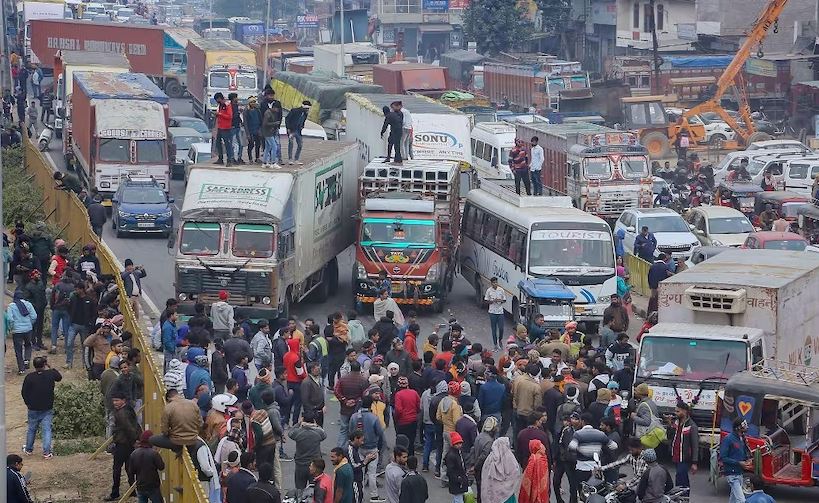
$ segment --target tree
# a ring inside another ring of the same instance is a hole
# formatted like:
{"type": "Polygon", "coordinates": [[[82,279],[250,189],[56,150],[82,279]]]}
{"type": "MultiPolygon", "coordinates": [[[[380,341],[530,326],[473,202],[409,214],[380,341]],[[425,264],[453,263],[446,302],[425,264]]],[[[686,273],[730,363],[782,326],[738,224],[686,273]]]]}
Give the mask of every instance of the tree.
{"type": "Polygon", "coordinates": [[[494,55],[520,45],[527,40],[532,31],[532,25],[525,17],[524,11],[517,5],[515,0],[473,0],[464,11],[463,28],[467,40],[476,41],[478,52],[482,54],[494,55]]]}

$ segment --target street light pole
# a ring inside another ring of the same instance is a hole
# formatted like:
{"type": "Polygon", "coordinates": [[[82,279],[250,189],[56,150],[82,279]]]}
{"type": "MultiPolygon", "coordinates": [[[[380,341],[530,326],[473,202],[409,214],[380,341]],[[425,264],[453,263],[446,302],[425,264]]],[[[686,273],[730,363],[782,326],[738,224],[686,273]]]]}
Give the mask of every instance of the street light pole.
{"type": "Polygon", "coordinates": [[[264,59],[263,57],[264,65],[264,84],[265,88],[269,83],[268,81],[269,59],[269,30],[270,18],[271,0],[267,0],[266,16],[265,23],[264,35],[265,39],[264,48],[264,59]]]}
{"type": "Polygon", "coordinates": [[[210,12],[209,21],[209,27],[212,31],[213,27],[213,18],[214,14],[213,7],[213,0],[210,0],[209,7],[210,12]]]}
{"type": "Polygon", "coordinates": [[[340,23],[339,21],[341,35],[340,46],[341,68],[341,72],[340,76],[344,77],[346,73],[345,46],[345,33],[346,29],[344,17],[344,0],[338,0],[340,8],[340,23]]]}

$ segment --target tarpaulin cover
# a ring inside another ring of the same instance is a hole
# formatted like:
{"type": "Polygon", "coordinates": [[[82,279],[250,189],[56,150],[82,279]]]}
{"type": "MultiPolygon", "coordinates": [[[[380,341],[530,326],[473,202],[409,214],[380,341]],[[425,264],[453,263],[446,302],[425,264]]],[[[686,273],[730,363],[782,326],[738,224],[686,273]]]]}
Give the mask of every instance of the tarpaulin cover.
{"type": "Polygon", "coordinates": [[[346,93],[383,93],[383,88],[377,85],[367,84],[348,79],[316,74],[303,74],[283,71],[275,73],[275,79],[291,86],[304,95],[320,104],[321,114],[319,123],[329,119],[332,110],[343,110],[346,106],[346,93]]]}
{"type": "Polygon", "coordinates": [[[710,55],[706,56],[664,56],[663,60],[671,65],[672,68],[724,68],[728,66],[732,60],[734,56],[726,55],[710,55]]]}
{"type": "Polygon", "coordinates": [[[463,50],[455,50],[444,53],[440,55],[440,64],[448,69],[450,76],[460,82],[468,82],[470,73],[475,65],[479,65],[485,60],[484,56],[475,52],[463,50]]]}

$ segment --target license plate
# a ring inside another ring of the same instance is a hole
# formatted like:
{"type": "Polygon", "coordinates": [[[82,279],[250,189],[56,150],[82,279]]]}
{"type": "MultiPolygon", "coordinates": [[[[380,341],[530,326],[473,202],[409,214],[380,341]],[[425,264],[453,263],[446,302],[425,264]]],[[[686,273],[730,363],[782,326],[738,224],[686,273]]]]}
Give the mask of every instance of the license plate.
{"type": "Polygon", "coordinates": [[[154,227],[154,223],[146,222],[139,222],[138,224],[137,222],[137,227],[142,228],[149,228],[154,227]]]}
{"type": "Polygon", "coordinates": [[[575,314],[582,314],[586,312],[587,308],[584,306],[575,306],[574,308],[575,314]]]}
{"type": "Polygon", "coordinates": [[[391,284],[391,290],[394,294],[395,293],[403,292],[403,284],[398,282],[391,284]]]}

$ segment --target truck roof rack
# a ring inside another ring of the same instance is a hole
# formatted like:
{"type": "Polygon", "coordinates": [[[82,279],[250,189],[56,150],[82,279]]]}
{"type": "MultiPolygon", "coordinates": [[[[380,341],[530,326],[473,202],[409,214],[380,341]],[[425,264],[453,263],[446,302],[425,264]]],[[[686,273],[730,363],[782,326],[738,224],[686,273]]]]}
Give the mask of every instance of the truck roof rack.
{"type": "Polygon", "coordinates": [[[757,377],[775,380],[792,384],[810,386],[819,383],[819,370],[814,368],[799,364],[793,364],[788,362],[770,359],[765,359],[753,366],[750,372],[757,377]]]}
{"type": "Polygon", "coordinates": [[[523,196],[516,193],[513,181],[504,179],[479,179],[479,188],[490,194],[509,203],[521,208],[573,208],[573,203],[570,197],[566,196],[523,196]]]}
{"type": "Polygon", "coordinates": [[[389,192],[400,192],[417,194],[423,197],[433,198],[435,201],[448,202],[451,195],[457,199],[459,192],[450,190],[452,185],[458,182],[459,172],[459,166],[457,161],[423,160],[406,160],[403,165],[384,164],[379,160],[375,160],[364,168],[364,172],[360,180],[360,196],[364,199],[389,192]]]}

